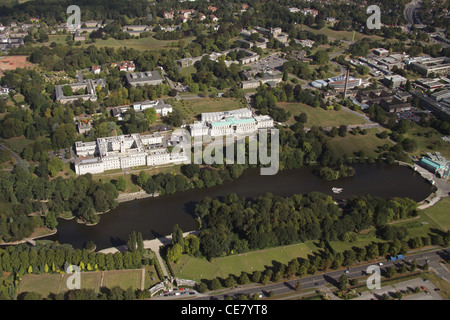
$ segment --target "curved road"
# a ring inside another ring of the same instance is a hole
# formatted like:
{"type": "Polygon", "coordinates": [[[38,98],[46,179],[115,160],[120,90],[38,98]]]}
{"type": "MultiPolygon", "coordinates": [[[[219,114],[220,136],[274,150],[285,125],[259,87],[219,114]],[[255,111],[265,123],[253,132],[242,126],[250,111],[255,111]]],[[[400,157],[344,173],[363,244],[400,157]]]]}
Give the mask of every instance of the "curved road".
{"type": "Polygon", "coordinates": [[[408,3],[405,7],[404,13],[405,17],[411,25],[417,24],[415,23],[421,24],[421,23],[417,15],[417,10],[420,6],[421,5],[421,1],[419,0],[413,0],[412,2],[408,3]]]}
{"type": "Polygon", "coordinates": [[[28,162],[27,162],[21,158],[14,152],[10,149],[4,145],[2,144],[0,144],[0,150],[2,150],[9,151],[14,159],[17,165],[18,164],[22,162],[28,166],[29,166],[28,162]]]}

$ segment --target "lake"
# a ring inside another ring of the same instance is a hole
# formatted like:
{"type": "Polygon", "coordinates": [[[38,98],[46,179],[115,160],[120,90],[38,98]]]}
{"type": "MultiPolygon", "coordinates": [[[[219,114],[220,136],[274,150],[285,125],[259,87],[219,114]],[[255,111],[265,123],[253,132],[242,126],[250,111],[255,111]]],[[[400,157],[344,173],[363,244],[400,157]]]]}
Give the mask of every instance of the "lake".
{"type": "Polygon", "coordinates": [[[334,181],[325,181],[313,174],[314,167],[304,167],[300,169],[279,171],[275,176],[261,176],[258,169],[247,169],[239,179],[208,189],[193,189],[172,195],[131,201],[122,203],[115,209],[102,215],[99,223],[94,226],[88,226],[76,223],[74,219],[69,221],[58,219],[57,234],[46,238],[64,243],[72,244],[76,248],[82,248],[85,243],[91,240],[97,245],[97,250],[124,244],[132,231],[137,231],[142,233],[144,239],[150,239],[170,234],[174,225],[178,224],[184,232],[194,230],[199,226],[192,214],[194,203],[200,199],[207,196],[213,198],[221,197],[229,193],[235,193],[241,197],[254,197],[269,192],[281,196],[290,196],[297,193],[305,194],[314,191],[321,192],[332,196],[336,199],[347,199],[353,196],[371,195],[388,199],[395,197],[408,197],[419,202],[428,197],[434,190],[433,186],[410,168],[403,166],[383,164],[356,164],[355,168],[356,172],[355,176],[334,181]],[[337,195],[332,192],[333,187],[343,187],[343,192],[337,195]]]}

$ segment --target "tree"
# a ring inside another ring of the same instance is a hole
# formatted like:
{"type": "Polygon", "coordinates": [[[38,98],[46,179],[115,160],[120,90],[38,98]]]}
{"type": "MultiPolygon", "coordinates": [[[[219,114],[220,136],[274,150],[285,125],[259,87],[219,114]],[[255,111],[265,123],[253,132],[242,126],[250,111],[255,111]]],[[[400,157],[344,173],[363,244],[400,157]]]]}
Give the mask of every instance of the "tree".
{"type": "Polygon", "coordinates": [[[192,235],[188,235],[184,240],[185,244],[185,248],[184,249],[187,254],[192,255],[196,255],[200,248],[200,240],[197,236],[190,234],[192,235]]]}
{"type": "Polygon", "coordinates": [[[344,137],[346,136],[347,132],[347,126],[343,125],[341,125],[338,130],[338,132],[339,136],[344,137]]]}
{"type": "Polygon", "coordinates": [[[207,290],[207,285],[203,282],[199,284],[197,288],[197,291],[200,293],[205,293],[207,290]]]}
{"type": "Polygon", "coordinates": [[[329,56],[327,51],[325,50],[318,50],[313,57],[314,61],[318,64],[327,64],[329,61],[329,56]]]}
{"type": "Polygon", "coordinates": [[[133,231],[130,235],[128,240],[127,243],[127,247],[130,252],[132,252],[136,251],[137,245],[137,236],[135,231],[133,231]]]}
{"type": "Polygon", "coordinates": [[[183,250],[181,251],[184,251],[184,243],[183,232],[179,226],[178,224],[175,224],[173,228],[172,235],[172,244],[179,244],[183,250]]]}
{"type": "Polygon", "coordinates": [[[244,285],[250,283],[250,280],[247,273],[246,272],[242,272],[238,280],[238,283],[242,285],[244,285]]]}
{"type": "Polygon", "coordinates": [[[229,275],[225,280],[224,285],[228,288],[236,286],[236,282],[235,278],[231,275],[229,275]]]}
{"type": "Polygon", "coordinates": [[[397,273],[396,269],[393,267],[389,267],[386,271],[386,277],[390,278],[394,277],[397,273]]]}
{"type": "Polygon", "coordinates": [[[149,178],[149,175],[144,171],[140,171],[140,172],[137,179],[137,184],[141,187],[143,187],[146,183],[149,178]]]}
{"type": "Polygon", "coordinates": [[[183,252],[183,248],[182,247],[179,243],[175,243],[173,246],[168,249],[167,254],[167,259],[172,262],[179,263],[179,259],[180,259],[183,252]]]}
{"type": "Polygon", "coordinates": [[[127,182],[125,178],[123,176],[119,176],[115,182],[114,184],[117,190],[118,191],[122,191],[122,192],[126,190],[127,186],[127,182]]]}
{"type": "Polygon", "coordinates": [[[210,284],[210,289],[214,291],[214,290],[218,290],[218,289],[222,288],[222,286],[218,278],[217,277],[213,279],[212,280],[210,284]]]}
{"type": "Polygon", "coordinates": [[[303,112],[299,115],[298,120],[299,122],[303,123],[307,123],[308,119],[307,114],[303,112]]]}
{"type": "Polygon", "coordinates": [[[344,291],[346,288],[349,282],[347,275],[343,274],[339,279],[339,289],[342,291],[344,291]]]}
{"type": "Polygon", "coordinates": [[[149,124],[156,122],[157,116],[156,110],[153,108],[148,108],[144,110],[144,113],[145,117],[149,124]]]}

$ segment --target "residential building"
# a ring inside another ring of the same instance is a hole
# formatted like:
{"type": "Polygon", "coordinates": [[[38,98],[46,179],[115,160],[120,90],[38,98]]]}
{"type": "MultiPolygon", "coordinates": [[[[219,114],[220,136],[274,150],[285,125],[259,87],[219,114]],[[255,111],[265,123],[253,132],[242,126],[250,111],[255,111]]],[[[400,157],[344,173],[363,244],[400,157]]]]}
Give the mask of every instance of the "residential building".
{"type": "Polygon", "coordinates": [[[119,69],[119,71],[131,72],[135,71],[135,65],[133,61],[123,61],[117,64],[119,69]]]}
{"type": "Polygon", "coordinates": [[[99,66],[94,65],[91,67],[91,71],[95,74],[100,74],[101,70],[101,67],[99,66]]]}
{"type": "Polygon", "coordinates": [[[143,111],[149,108],[151,108],[155,109],[157,115],[163,116],[167,116],[168,114],[173,112],[173,109],[171,105],[167,104],[165,104],[162,100],[159,100],[155,101],[149,101],[137,102],[133,104],[133,107],[135,111],[140,112],[138,111],[143,111]]]}

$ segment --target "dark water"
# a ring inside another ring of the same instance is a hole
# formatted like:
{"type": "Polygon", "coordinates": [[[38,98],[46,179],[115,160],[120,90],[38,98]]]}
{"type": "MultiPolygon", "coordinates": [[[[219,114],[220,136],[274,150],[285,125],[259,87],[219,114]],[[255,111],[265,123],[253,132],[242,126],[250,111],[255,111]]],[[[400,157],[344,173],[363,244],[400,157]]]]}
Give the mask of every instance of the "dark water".
{"type": "Polygon", "coordinates": [[[346,199],[356,195],[370,195],[384,198],[401,197],[408,197],[417,201],[422,201],[433,191],[433,187],[418,174],[409,168],[395,165],[378,164],[368,165],[355,165],[356,175],[352,177],[329,182],[320,179],[312,173],[313,168],[307,167],[295,170],[280,171],[275,176],[261,176],[258,169],[246,170],[238,180],[208,189],[195,189],[169,196],[150,198],[121,203],[118,208],[102,215],[99,224],[91,227],[71,221],[59,220],[58,233],[48,239],[71,244],[77,248],[81,248],[87,241],[93,240],[99,250],[109,247],[124,244],[132,231],[138,231],[142,233],[144,239],[150,239],[171,233],[174,224],[179,224],[184,231],[195,230],[198,226],[196,221],[191,214],[195,201],[207,196],[213,198],[223,196],[229,193],[235,193],[240,196],[252,197],[269,192],[281,196],[289,196],[296,193],[305,193],[316,191],[331,195],[336,199],[346,199]],[[332,192],[332,187],[343,187],[343,192],[337,195],[332,192]]]}

